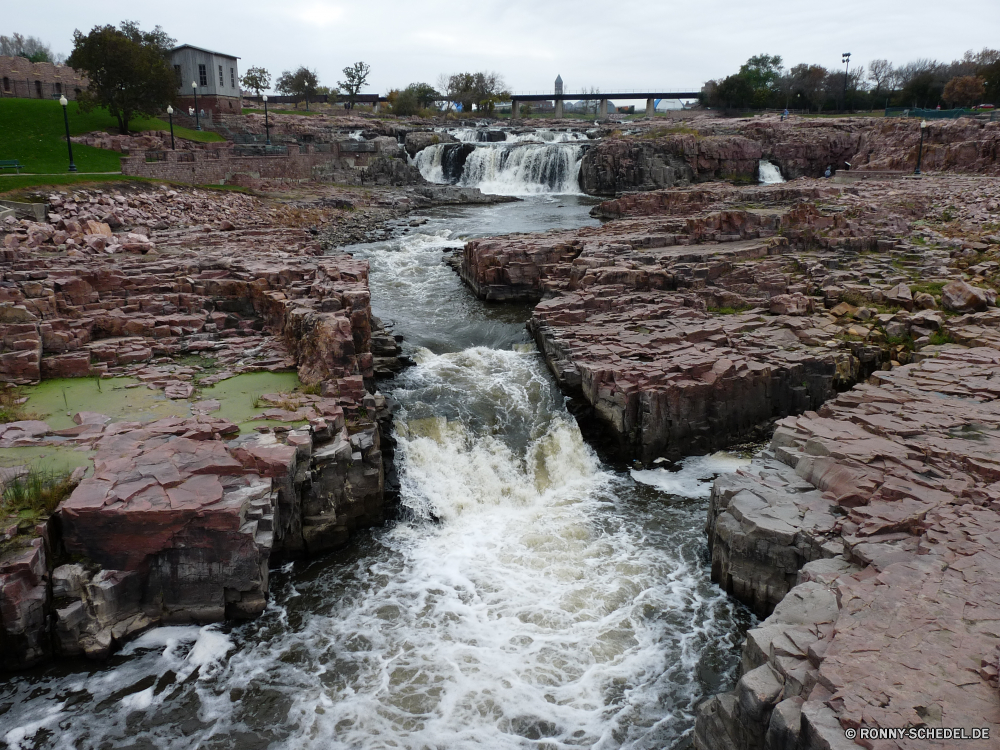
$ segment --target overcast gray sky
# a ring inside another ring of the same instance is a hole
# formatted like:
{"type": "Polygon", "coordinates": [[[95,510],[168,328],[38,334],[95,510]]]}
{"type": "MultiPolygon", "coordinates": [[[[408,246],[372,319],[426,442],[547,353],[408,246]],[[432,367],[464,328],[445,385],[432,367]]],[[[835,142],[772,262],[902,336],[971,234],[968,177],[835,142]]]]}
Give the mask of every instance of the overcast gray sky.
{"type": "Polygon", "coordinates": [[[130,19],[150,28],[158,24],[179,41],[239,56],[243,70],[252,65],[262,65],[274,74],[303,65],[316,69],[322,84],[336,84],[345,65],[361,59],[371,64],[370,91],[381,92],[418,81],[434,84],[441,73],[488,69],[502,73],[512,91],[550,90],[557,73],[562,75],[568,92],[595,85],[604,91],[647,88],[698,89],[704,81],[734,72],[749,56],[760,53],[781,54],[787,67],[803,61],[838,68],[842,52],[851,51],[853,65],[884,56],[898,65],[919,57],[950,61],[969,49],[1000,46],[1000,0],[848,0],[817,2],[813,0],[704,0],[700,2],[620,0],[481,0],[461,2],[438,0],[243,0],[236,2],[177,0],[154,2],[128,0],[9,2],[0,19],[0,33],[18,32],[48,41],[55,52],[70,53],[72,30],[130,19]]]}

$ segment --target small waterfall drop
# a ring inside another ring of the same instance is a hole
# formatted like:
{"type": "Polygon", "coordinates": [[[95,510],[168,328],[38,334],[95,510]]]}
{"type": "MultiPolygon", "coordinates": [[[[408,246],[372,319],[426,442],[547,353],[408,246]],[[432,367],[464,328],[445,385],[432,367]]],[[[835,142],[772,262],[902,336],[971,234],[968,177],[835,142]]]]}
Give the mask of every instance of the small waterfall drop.
{"type": "Polygon", "coordinates": [[[580,194],[578,175],[583,152],[581,143],[589,140],[585,134],[576,132],[556,132],[543,130],[521,133],[469,128],[450,132],[460,142],[431,145],[417,154],[413,162],[427,181],[480,188],[483,192],[502,195],[563,194],[580,194]]]}
{"type": "Polygon", "coordinates": [[[767,159],[761,159],[759,162],[759,184],[778,184],[786,181],[782,176],[779,168],[767,159]]]}

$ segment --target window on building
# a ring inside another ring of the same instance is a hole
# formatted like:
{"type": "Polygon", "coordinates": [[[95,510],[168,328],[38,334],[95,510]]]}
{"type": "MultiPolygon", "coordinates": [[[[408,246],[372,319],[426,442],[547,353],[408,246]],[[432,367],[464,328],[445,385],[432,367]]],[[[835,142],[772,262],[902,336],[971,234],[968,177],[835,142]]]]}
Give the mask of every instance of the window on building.
{"type": "Polygon", "coordinates": [[[43,98],[42,83],[40,80],[36,80],[35,85],[36,93],[38,98],[43,98]]]}
{"type": "Polygon", "coordinates": [[[10,85],[10,80],[8,77],[4,77],[3,80],[3,89],[8,92],[11,90],[10,85]]]}
{"type": "Polygon", "coordinates": [[[62,87],[61,83],[57,82],[56,84],[55,82],[55,93],[61,95],[62,93],[62,87]]]}
{"type": "Polygon", "coordinates": [[[219,87],[224,89],[224,81],[223,66],[219,64],[218,68],[219,76],[219,87]]]}
{"type": "Polygon", "coordinates": [[[199,70],[199,86],[207,86],[207,69],[205,64],[199,64],[198,68],[199,70]]]}
{"type": "Polygon", "coordinates": [[[230,70],[231,83],[231,87],[234,89],[236,88],[235,73],[235,71],[233,67],[231,67],[230,70]]]}
{"type": "Polygon", "coordinates": [[[177,85],[179,88],[183,83],[181,67],[180,65],[174,65],[173,67],[176,79],[177,85]]]}

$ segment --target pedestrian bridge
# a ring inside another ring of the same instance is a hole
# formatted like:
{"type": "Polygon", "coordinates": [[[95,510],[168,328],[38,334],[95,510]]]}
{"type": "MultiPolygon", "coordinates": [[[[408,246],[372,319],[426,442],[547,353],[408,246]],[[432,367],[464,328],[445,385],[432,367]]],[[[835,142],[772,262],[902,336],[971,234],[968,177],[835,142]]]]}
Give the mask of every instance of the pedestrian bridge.
{"type": "Polygon", "coordinates": [[[620,92],[564,93],[560,94],[548,93],[537,93],[511,94],[511,101],[512,107],[511,116],[513,120],[519,117],[519,106],[522,102],[543,101],[555,101],[555,118],[563,118],[563,102],[569,100],[600,101],[597,115],[599,119],[608,117],[608,100],[646,100],[646,117],[652,117],[654,110],[654,101],[660,99],[698,99],[701,92],[683,91],[634,91],[630,92],[620,92]]]}

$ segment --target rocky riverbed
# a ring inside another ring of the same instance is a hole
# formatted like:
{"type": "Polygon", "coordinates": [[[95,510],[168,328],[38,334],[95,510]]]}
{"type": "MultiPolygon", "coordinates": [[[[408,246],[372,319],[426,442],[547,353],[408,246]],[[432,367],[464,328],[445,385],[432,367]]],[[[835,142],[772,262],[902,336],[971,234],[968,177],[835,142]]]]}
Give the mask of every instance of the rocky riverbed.
{"type": "MultiPolygon", "coordinates": [[[[746,640],[738,688],[701,706],[695,737],[697,748],[853,748],[844,731],[863,728],[982,727],[1000,733],[997,697],[997,598],[986,583],[995,565],[994,379],[1000,368],[996,299],[1000,251],[1000,181],[989,177],[940,174],[920,179],[873,180],[846,186],[808,178],[777,186],[738,187],[716,184],[625,195],[595,207],[593,214],[613,219],[599,227],[467,242],[456,270],[480,298],[538,302],[528,326],[562,388],[577,399],[576,415],[622,455],[664,473],[663,460],[717,448],[779,420],[768,448],[747,469],[715,482],[708,522],[713,580],[768,619],[746,640]]],[[[865,746],[918,747],[903,737],[865,746]]],[[[967,746],[990,747],[990,739],[967,746]]]]}
{"type": "MultiPolygon", "coordinates": [[[[493,202],[466,188],[417,186],[387,191],[273,182],[271,197],[159,187],[67,191],[50,195],[47,221],[4,220],[0,372],[9,383],[86,374],[111,387],[152,392],[161,410],[150,418],[69,408],[55,420],[24,418],[2,427],[0,450],[78,451],[84,457],[57,514],[10,517],[1,528],[2,666],[20,668],[57,654],[104,657],[151,625],[266,616],[274,563],[342,548],[352,532],[383,521],[394,493],[392,403],[375,383],[411,361],[372,313],[371,268],[381,273],[380,311],[403,315],[418,367],[396,381],[406,412],[399,437],[412,463],[409,514],[444,525],[439,545],[421,524],[387,535],[390,557],[362,564],[355,596],[337,604],[353,624],[337,653],[354,654],[360,622],[379,622],[387,643],[409,643],[424,627],[426,608],[398,606],[397,598],[451,596],[465,614],[444,606],[440,630],[469,625],[466,589],[495,591],[425,564],[462,550],[450,535],[463,528],[488,543],[454,562],[458,571],[491,554],[515,576],[549,562],[520,549],[513,558],[493,528],[538,528],[535,508],[554,502],[595,519],[524,538],[524,549],[573,546],[620,523],[610,486],[686,486],[693,466],[679,459],[749,439],[767,443],[750,465],[736,459],[710,492],[707,526],[712,571],[654,557],[656,571],[682,570],[682,599],[654,611],[688,618],[661,643],[627,607],[612,606],[629,636],[597,635],[612,658],[651,658],[688,630],[717,640],[725,591],[765,618],[745,641],[737,686],[694,707],[697,697],[731,685],[705,661],[733,658],[698,645],[682,656],[688,689],[669,697],[643,682],[641,703],[615,714],[616,743],[640,736],[705,748],[851,748],[848,730],[962,727],[1000,731],[995,534],[999,475],[995,458],[1000,191],[989,123],[947,123],[930,135],[932,163],[951,172],[879,180],[876,170],[911,165],[912,122],[782,122],[698,120],[664,132],[644,123],[586,146],[578,186],[610,197],[583,222],[553,195],[522,211],[517,228],[572,227],[490,237],[476,231],[449,262],[481,300],[535,304],[527,328],[586,434],[635,467],[631,480],[616,478],[589,451],[523,339],[515,308],[470,307],[439,262],[456,238],[440,219],[405,214],[436,205],[493,202]],[[836,158],[872,169],[871,179],[849,183],[805,177],[779,185],[754,186],[760,158],[773,159],[786,177],[817,174],[836,158]],[[291,370],[299,386],[253,395],[252,413],[236,416],[230,396],[210,390],[246,377],[291,370]],[[345,254],[339,244],[386,239],[345,254]],[[676,715],[671,729],[649,702],[676,715]]],[[[426,731],[357,707],[373,685],[410,685],[409,661],[389,677],[379,647],[362,644],[382,667],[339,690],[330,713],[410,738],[426,731]]],[[[577,737],[568,714],[587,724],[578,736],[599,737],[606,729],[574,695],[551,715],[536,709],[505,717],[505,738],[577,737]]],[[[271,662],[297,684],[314,683],[294,629],[276,631],[290,649],[271,662]]],[[[455,714],[418,689],[390,697],[444,719],[427,737],[452,737],[455,714]]],[[[416,155],[442,138],[383,124],[375,135],[400,137],[416,155]]],[[[641,547],[626,530],[659,526],[631,520],[613,533],[626,541],[593,559],[641,547]]],[[[537,607],[530,574],[516,586],[525,608],[537,607]]],[[[502,652],[531,646],[535,637],[508,639],[500,622],[502,652]]],[[[575,181],[561,176],[531,188],[557,194],[575,181]]],[[[551,676],[549,656],[528,649],[526,661],[551,676]]],[[[312,137],[327,125],[296,120],[286,126],[312,137]]],[[[586,584],[588,589],[619,592],[615,576],[586,584]]],[[[863,746],[917,748],[906,736],[863,746]]],[[[561,568],[539,593],[545,602],[565,576],[561,568]]],[[[643,596],[661,597],[660,582],[643,583],[643,596]]],[[[236,660],[255,669],[253,645],[236,660]]],[[[558,603],[577,613],[578,591],[558,603]]],[[[320,717],[309,731],[335,731],[320,717]]],[[[629,577],[650,567],[628,562],[629,577]]]]}
{"type": "MultiPolygon", "coordinates": [[[[95,468],[79,468],[67,482],[78,484],[54,516],[28,511],[4,519],[0,541],[1,653],[4,668],[28,666],[55,654],[105,657],[134,634],[162,622],[207,622],[258,615],[266,604],[269,565],[278,559],[320,554],[344,545],[351,531],[382,522],[394,492],[390,402],[377,391],[374,379],[405,367],[397,341],[371,314],[367,263],[325,250],[383,232],[386,220],[437,204],[492,202],[474,190],[431,187],[383,191],[300,185],[276,199],[223,191],[128,186],[47,193],[45,222],[9,217],[3,222],[3,281],[0,290],[0,378],[9,383],[33,384],[44,378],[108,378],[108,390],[154,389],[167,416],[141,422],[140,413],[108,415],[85,408],[68,428],[29,417],[3,425],[0,446],[42,457],[84,451],[95,468]],[[213,387],[243,373],[297,371],[300,388],[287,392],[213,396],[213,387]],[[257,427],[232,422],[229,398],[252,399],[257,427]]],[[[29,466],[4,469],[7,483],[32,476],[29,466]]]]}

